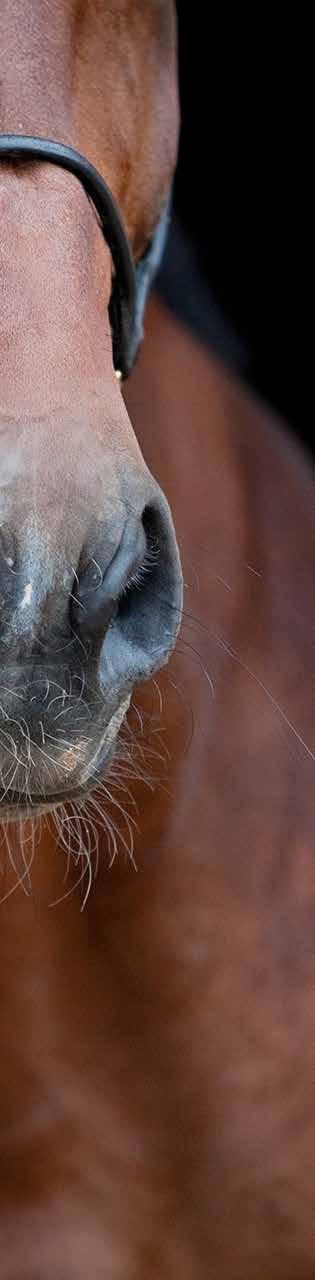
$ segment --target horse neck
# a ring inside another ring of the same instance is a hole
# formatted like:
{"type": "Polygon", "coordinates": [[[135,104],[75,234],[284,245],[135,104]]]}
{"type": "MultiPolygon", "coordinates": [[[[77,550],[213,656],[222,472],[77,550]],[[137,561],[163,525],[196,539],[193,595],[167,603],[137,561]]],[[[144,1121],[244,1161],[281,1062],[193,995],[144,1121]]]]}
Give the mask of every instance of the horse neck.
{"type": "MultiPolygon", "coordinates": [[[[128,391],[128,404],[141,443],[145,431],[147,457],[172,503],[186,581],[183,622],[171,675],[179,687],[177,714],[174,708],[174,693],[165,674],[164,715],[183,721],[171,747],[172,761],[179,761],[168,829],[181,852],[180,867],[173,855],[166,876],[181,874],[185,858],[190,869],[195,847],[202,847],[201,860],[210,874],[238,878],[238,889],[245,894],[256,876],[257,893],[279,862],[287,828],[288,796],[292,804],[291,833],[297,853],[287,862],[288,886],[297,885],[307,831],[312,850],[314,745],[312,733],[313,708],[307,675],[313,671],[314,597],[314,512],[310,463],[282,425],[198,346],[161,306],[151,306],[143,367],[139,366],[128,391]],[[198,815],[198,803],[208,838],[203,844],[201,822],[190,842],[186,837],[190,812],[198,815]]],[[[284,878],[279,874],[279,892],[285,892],[284,878]]]]}

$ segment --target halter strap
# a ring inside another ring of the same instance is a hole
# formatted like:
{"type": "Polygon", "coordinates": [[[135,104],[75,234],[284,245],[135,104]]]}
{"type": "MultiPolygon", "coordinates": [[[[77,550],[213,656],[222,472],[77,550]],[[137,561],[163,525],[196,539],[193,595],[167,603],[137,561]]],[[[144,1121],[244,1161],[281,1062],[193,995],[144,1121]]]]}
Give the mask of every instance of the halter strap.
{"type": "Polygon", "coordinates": [[[33,161],[46,161],[68,170],[78,178],[92,202],[98,214],[103,235],[110,249],[115,270],[109,307],[113,346],[113,361],[116,372],[123,377],[127,377],[132,367],[141,335],[141,324],[137,318],[137,272],[146,260],[147,254],[136,269],[128,238],[115,200],[107,184],[96,168],[79,152],[58,142],[38,137],[10,134],[0,136],[0,160],[16,162],[28,160],[33,161]]]}

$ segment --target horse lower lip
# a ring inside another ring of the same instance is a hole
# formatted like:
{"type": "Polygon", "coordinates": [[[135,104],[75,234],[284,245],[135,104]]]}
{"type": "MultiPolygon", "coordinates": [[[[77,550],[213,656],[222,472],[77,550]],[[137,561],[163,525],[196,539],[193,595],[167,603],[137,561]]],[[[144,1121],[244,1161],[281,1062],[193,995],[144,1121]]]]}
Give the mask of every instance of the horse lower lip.
{"type": "MultiPolygon", "coordinates": [[[[91,789],[96,787],[103,770],[93,775],[85,785],[69,791],[65,793],[59,792],[46,795],[34,794],[28,794],[28,802],[17,792],[6,792],[3,809],[14,808],[20,813],[25,812],[31,817],[33,810],[35,814],[36,809],[45,807],[49,808],[55,805],[62,804],[77,798],[84,797],[91,789]]],[[[0,799],[0,815],[2,806],[0,799]]]]}
{"type": "MultiPolygon", "coordinates": [[[[83,799],[93,790],[95,790],[102,779],[112,757],[116,739],[116,735],[108,744],[101,758],[100,753],[102,746],[104,749],[104,741],[101,742],[90,764],[91,771],[81,784],[66,791],[51,792],[45,795],[41,793],[27,793],[27,797],[17,791],[8,790],[5,794],[2,802],[0,797],[0,816],[12,812],[12,816],[31,818],[36,816],[37,811],[48,810],[71,801],[83,799]]],[[[130,699],[123,704],[123,715],[121,711],[119,717],[120,723],[130,699]]]]}
{"type": "MultiPolygon", "coordinates": [[[[63,794],[54,793],[46,796],[34,795],[29,794],[27,801],[17,793],[13,792],[6,792],[4,807],[10,806],[10,807],[14,806],[19,809],[28,810],[34,807],[45,804],[57,803],[59,798],[61,804],[65,798],[63,794]]],[[[68,796],[69,798],[74,794],[69,792],[68,796]]],[[[0,812],[1,810],[1,802],[0,804],[0,812]]]]}

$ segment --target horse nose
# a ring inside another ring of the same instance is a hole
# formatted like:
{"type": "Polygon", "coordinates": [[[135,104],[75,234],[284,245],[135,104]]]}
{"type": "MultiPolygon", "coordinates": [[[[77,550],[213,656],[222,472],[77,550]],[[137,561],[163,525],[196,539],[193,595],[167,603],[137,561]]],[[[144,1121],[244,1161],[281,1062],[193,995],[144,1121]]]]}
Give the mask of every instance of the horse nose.
{"type": "Polygon", "coordinates": [[[88,662],[95,664],[109,691],[133,684],[149,675],[166,662],[175,643],[181,617],[182,597],[182,575],[174,528],[167,502],[159,488],[150,483],[146,505],[135,497],[135,506],[129,514],[125,499],[125,514],[114,534],[112,522],[105,519],[97,533],[95,519],[90,523],[86,512],[80,542],[76,541],[76,550],[68,546],[67,565],[62,569],[62,525],[45,532],[42,524],[35,539],[26,523],[17,535],[8,524],[1,529],[0,596],[2,602],[0,632],[0,653],[17,664],[34,659],[38,653],[49,656],[60,649],[61,641],[77,638],[88,662]],[[90,532],[82,538],[85,519],[90,532]]]}
{"type": "Polygon", "coordinates": [[[168,661],[180,625],[182,598],[182,576],[174,529],[166,499],[152,484],[141,498],[135,494],[139,514],[119,510],[119,527],[110,520],[101,523],[102,533],[95,519],[73,535],[66,564],[61,544],[60,526],[45,533],[42,524],[37,537],[28,537],[26,526],[16,534],[1,531],[0,586],[0,597],[3,577],[3,605],[0,622],[1,730],[0,755],[0,783],[3,775],[6,800],[13,806],[21,796],[57,798],[69,792],[86,789],[110,755],[134,686],[168,661]],[[143,498],[149,493],[149,499],[143,508],[143,498]],[[9,752],[9,783],[7,759],[9,752]]]}
{"type": "Polygon", "coordinates": [[[182,602],[182,576],[179,556],[172,519],[164,496],[161,492],[153,501],[145,506],[141,515],[128,515],[117,547],[104,573],[96,555],[90,557],[88,563],[79,564],[75,587],[71,595],[70,617],[72,628],[87,649],[89,660],[98,663],[103,682],[131,684],[146,677],[166,662],[174,646],[180,623],[182,602]]]}

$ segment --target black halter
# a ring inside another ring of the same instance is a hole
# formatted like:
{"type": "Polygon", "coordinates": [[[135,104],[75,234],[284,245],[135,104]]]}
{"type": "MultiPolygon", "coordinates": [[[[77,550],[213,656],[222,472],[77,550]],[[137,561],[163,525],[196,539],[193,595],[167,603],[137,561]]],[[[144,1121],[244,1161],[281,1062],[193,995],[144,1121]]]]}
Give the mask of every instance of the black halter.
{"type": "Polygon", "coordinates": [[[47,161],[68,170],[79,179],[98,213],[103,234],[110,249],[115,270],[109,307],[113,346],[113,359],[115,370],[125,378],[132,368],[143,333],[142,321],[148,291],[162,254],[168,218],[168,209],[164,214],[153,238],[143,258],[135,265],[128,238],[115,200],[108,186],[96,168],[79,152],[58,142],[38,137],[29,137],[22,135],[0,135],[0,159],[15,163],[21,161],[47,161]]]}

